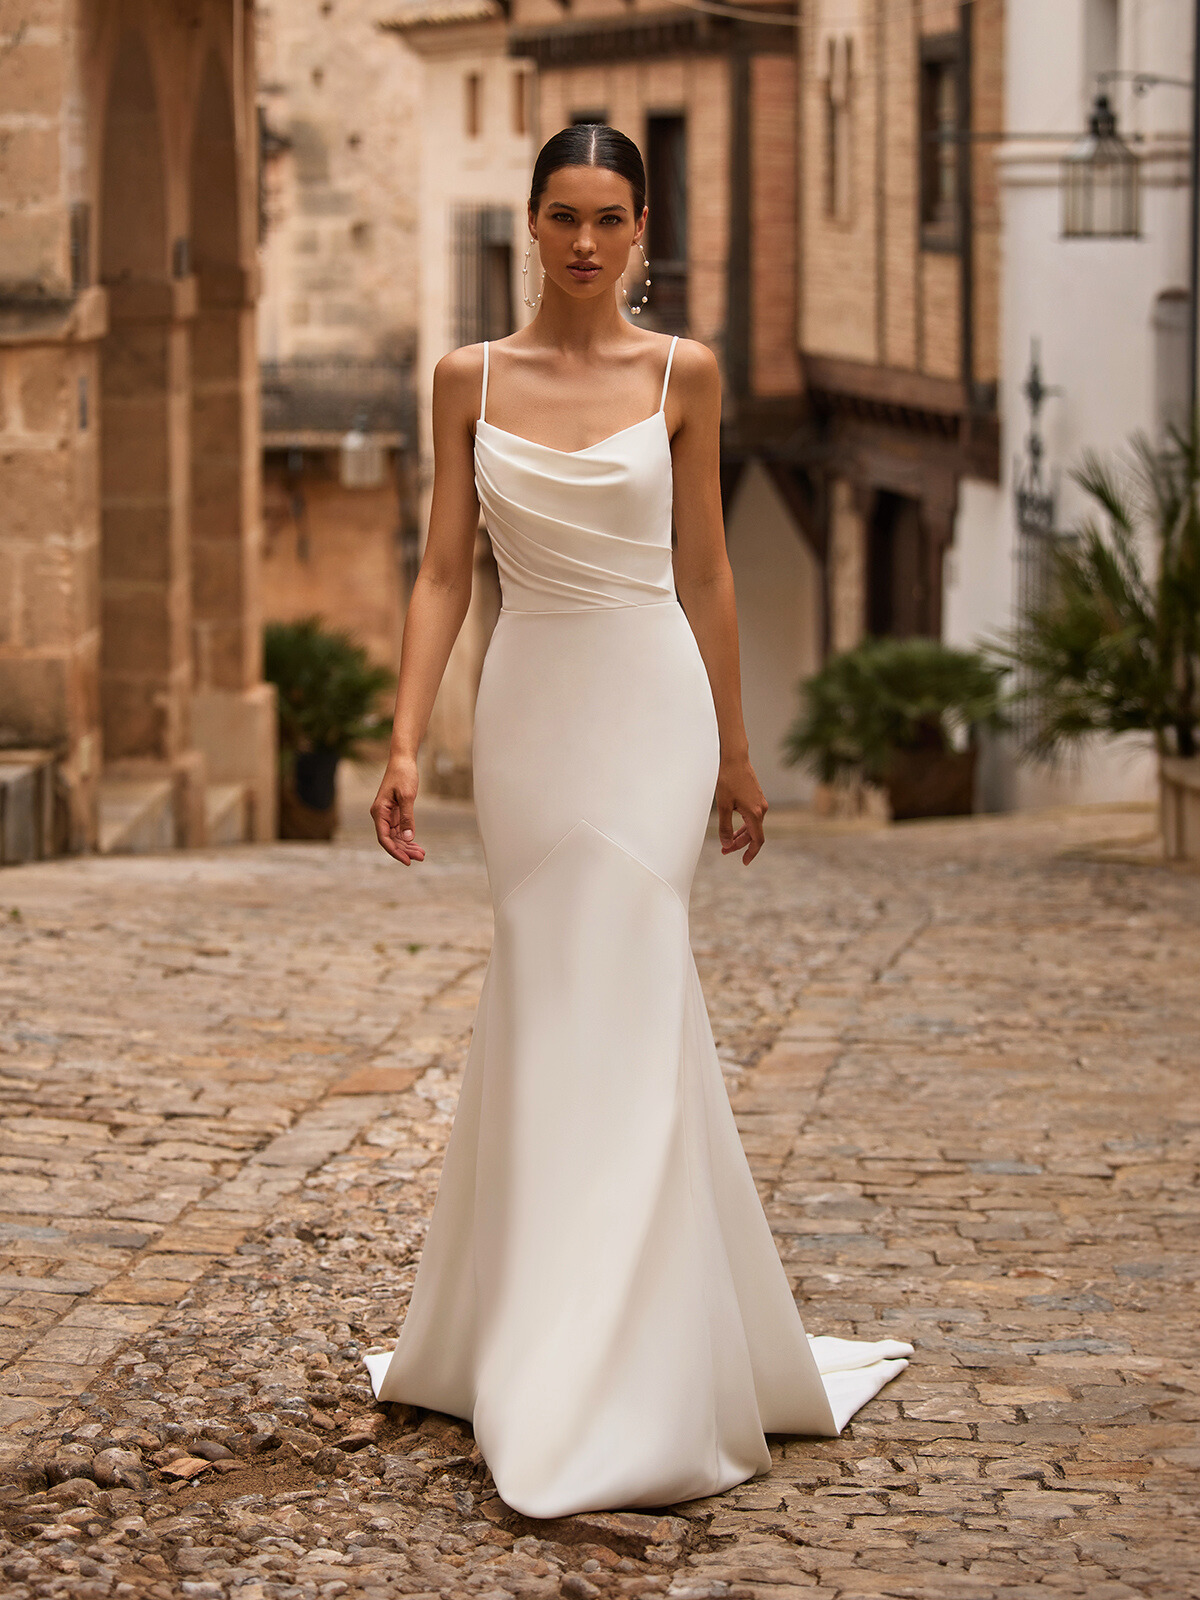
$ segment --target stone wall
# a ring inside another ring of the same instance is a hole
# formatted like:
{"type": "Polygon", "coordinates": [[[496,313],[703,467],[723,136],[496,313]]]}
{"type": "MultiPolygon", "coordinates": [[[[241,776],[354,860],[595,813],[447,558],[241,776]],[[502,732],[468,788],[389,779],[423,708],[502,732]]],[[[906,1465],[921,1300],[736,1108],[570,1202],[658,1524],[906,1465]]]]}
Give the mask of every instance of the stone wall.
{"type": "Polygon", "coordinates": [[[378,24],[386,12],[371,0],[269,0],[258,6],[259,102],[264,158],[261,215],[263,279],[258,338],[263,365],[263,462],[266,523],[262,608],[268,621],[316,614],[365,645],[375,660],[396,670],[407,591],[405,540],[415,543],[416,418],[414,369],[419,303],[419,221],[420,67],[378,24]],[[377,488],[351,488],[339,482],[338,453],[343,435],[358,424],[383,444],[389,465],[377,488]]]}
{"type": "Polygon", "coordinates": [[[299,472],[283,452],[270,452],[264,463],[264,546],[263,581],[271,620],[291,621],[319,613],[335,626],[344,627],[378,664],[396,670],[406,598],[404,559],[397,508],[408,487],[398,482],[399,463],[390,459],[384,481],[376,488],[347,491],[339,485],[336,452],[307,452],[299,472]]]}
{"type": "Polygon", "coordinates": [[[259,101],[268,136],[264,194],[263,295],[260,310],[260,348],[265,360],[285,362],[300,355],[364,359],[411,354],[417,318],[418,174],[420,75],[417,61],[376,26],[384,12],[377,0],[268,0],[258,5],[259,101]]]}
{"type": "MultiPolygon", "coordinates": [[[[103,777],[132,767],[171,786],[176,841],[200,842],[204,835],[205,752],[195,741],[191,711],[196,692],[261,700],[257,608],[256,370],[253,359],[254,235],[253,53],[242,8],[227,0],[199,0],[190,16],[140,0],[10,0],[0,11],[0,487],[7,511],[0,526],[0,743],[48,748],[57,763],[65,842],[78,849],[97,842],[103,777]]],[[[245,782],[255,784],[265,765],[257,754],[245,782]]],[[[271,739],[270,716],[257,716],[261,739],[271,739]]],[[[264,819],[272,809],[263,793],[256,811],[264,819]]]]}

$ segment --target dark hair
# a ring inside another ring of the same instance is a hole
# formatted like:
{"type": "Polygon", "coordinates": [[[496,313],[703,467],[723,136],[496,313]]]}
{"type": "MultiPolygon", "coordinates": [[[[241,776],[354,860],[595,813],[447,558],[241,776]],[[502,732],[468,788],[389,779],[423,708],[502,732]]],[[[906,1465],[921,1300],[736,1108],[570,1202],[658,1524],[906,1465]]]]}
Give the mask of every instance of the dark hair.
{"type": "Polygon", "coordinates": [[[537,156],[531,180],[530,205],[536,214],[552,174],[567,166],[597,166],[613,171],[628,181],[633,194],[635,222],[639,217],[645,204],[646,178],[641,154],[632,140],[615,128],[601,123],[582,123],[563,128],[545,143],[537,156]]]}

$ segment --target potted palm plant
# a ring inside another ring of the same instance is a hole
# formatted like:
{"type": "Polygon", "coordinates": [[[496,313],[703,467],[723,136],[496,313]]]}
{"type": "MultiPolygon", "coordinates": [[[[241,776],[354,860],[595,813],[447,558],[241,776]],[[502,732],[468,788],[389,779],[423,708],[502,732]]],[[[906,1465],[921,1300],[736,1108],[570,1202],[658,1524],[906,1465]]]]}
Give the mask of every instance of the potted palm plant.
{"type": "Polygon", "coordinates": [[[1016,701],[1026,707],[1024,752],[1028,758],[1053,763],[1069,749],[1098,736],[1141,731],[1152,737],[1159,759],[1164,841],[1168,855],[1200,857],[1200,478],[1200,450],[1194,425],[1189,436],[1173,428],[1161,449],[1142,433],[1134,436],[1125,455],[1107,459],[1089,451],[1072,475],[1102,515],[1084,518],[1073,537],[1052,547],[1052,574],[1047,598],[992,644],[995,657],[1018,669],[1016,701]]]}
{"type": "Polygon", "coordinates": [[[803,707],[784,740],[784,761],[792,765],[807,763],[826,785],[852,777],[885,789],[893,818],[968,814],[973,810],[976,756],[975,731],[979,726],[1002,727],[1006,722],[1000,703],[1004,667],[987,662],[978,652],[956,649],[928,637],[870,639],[831,658],[824,668],[801,686],[803,707]]]}
{"type": "Polygon", "coordinates": [[[281,759],[280,808],[280,838],[332,838],[337,826],[336,773],[340,760],[355,756],[363,744],[387,737],[389,724],[381,709],[381,696],[392,684],[391,672],[370,662],[365,650],[345,633],[325,628],[317,616],[293,622],[268,624],[264,633],[264,676],[276,685],[281,759]]]}

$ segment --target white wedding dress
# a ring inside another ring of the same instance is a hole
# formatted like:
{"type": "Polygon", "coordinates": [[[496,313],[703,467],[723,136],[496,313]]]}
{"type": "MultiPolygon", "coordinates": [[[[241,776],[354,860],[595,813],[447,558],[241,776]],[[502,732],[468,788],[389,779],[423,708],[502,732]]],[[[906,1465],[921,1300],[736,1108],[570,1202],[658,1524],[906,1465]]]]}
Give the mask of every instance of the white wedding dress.
{"type": "Polygon", "coordinates": [[[468,1418],[504,1502],[533,1518],[679,1501],[720,1491],[770,1468],[765,1432],[831,1436],[905,1364],[911,1345],[806,1337],[740,1144],[689,944],[688,898],[718,775],[718,731],[705,666],[672,584],[672,460],[664,408],[675,341],[671,342],[659,411],[583,450],[563,453],[487,423],[488,346],[475,442],[476,482],[502,581],[503,606],[484,664],[475,719],[475,802],[495,912],[494,939],[441,1181],[406,1320],[393,1350],[366,1354],[375,1395],[468,1418]]]}

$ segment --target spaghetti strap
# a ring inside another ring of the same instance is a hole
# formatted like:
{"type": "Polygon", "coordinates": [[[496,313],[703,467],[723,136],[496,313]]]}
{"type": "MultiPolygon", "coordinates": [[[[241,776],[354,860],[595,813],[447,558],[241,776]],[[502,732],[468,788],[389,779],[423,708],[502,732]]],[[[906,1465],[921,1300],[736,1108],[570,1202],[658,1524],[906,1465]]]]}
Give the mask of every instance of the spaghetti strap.
{"type": "Polygon", "coordinates": [[[483,422],[485,418],[489,365],[489,341],[484,341],[483,369],[480,414],[478,420],[483,422]]]}
{"type": "Polygon", "coordinates": [[[676,346],[678,342],[678,334],[671,339],[660,402],[659,411],[664,410],[672,364],[676,346]]]}

